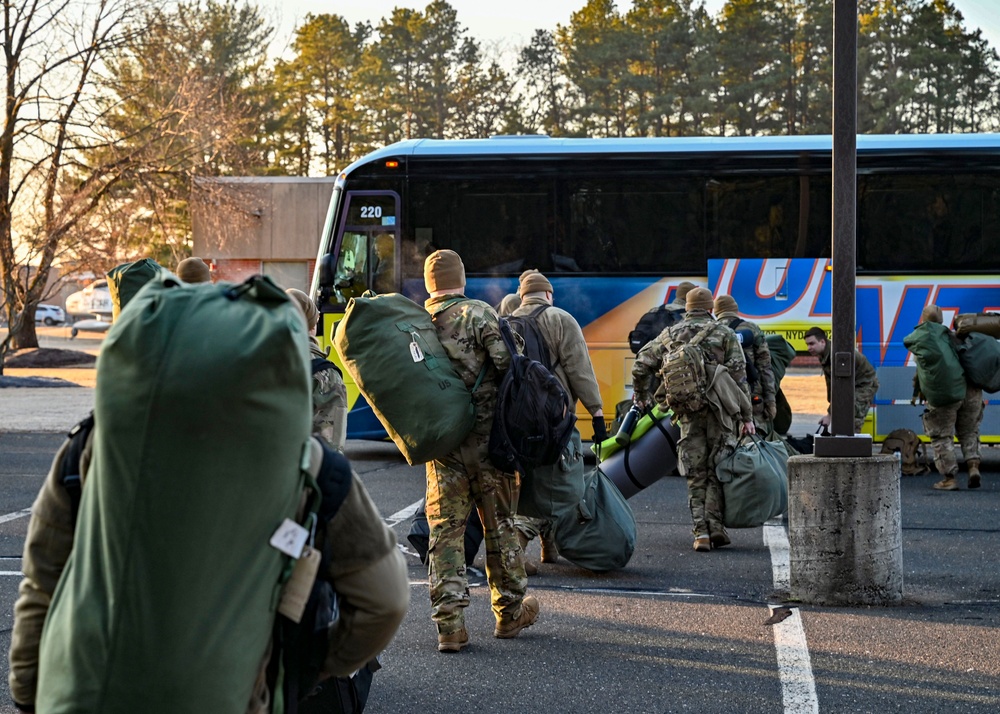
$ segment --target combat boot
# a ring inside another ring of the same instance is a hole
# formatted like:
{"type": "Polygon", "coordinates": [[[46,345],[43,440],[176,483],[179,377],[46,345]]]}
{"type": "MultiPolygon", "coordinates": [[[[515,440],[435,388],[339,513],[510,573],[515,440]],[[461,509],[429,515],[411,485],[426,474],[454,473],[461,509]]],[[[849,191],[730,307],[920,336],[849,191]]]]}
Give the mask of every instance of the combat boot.
{"type": "Polygon", "coordinates": [[[726,530],[723,528],[719,531],[711,533],[710,537],[711,547],[714,548],[720,548],[731,544],[731,540],[726,530]]]}
{"type": "Polygon", "coordinates": [[[467,629],[463,628],[453,633],[438,633],[438,648],[439,652],[458,652],[469,643],[469,639],[467,629]]]}
{"type": "Polygon", "coordinates": [[[937,490],[950,491],[959,490],[959,486],[953,473],[945,476],[943,480],[933,484],[933,488],[937,490]]]}
{"type": "Polygon", "coordinates": [[[539,602],[534,596],[528,595],[523,598],[522,602],[521,611],[518,617],[514,619],[501,619],[497,622],[494,633],[495,638],[507,639],[517,637],[521,630],[533,625],[537,619],[540,608],[539,602]]]}
{"type": "Polygon", "coordinates": [[[521,549],[523,563],[526,576],[532,576],[537,575],[538,569],[537,565],[528,560],[526,553],[527,546],[530,541],[524,533],[519,530],[517,530],[518,541],[521,549]]]}
{"type": "Polygon", "coordinates": [[[980,464],[980,459],[971,459],[967,461],[968,477],[968,489],[976,489],[980,487],[981,483],[981,476],[979,468],[980,464]]]}
{"type": "Polygon", "coordinates": [[[700,552],[709,552],[711,549],[711,543],[710,536],[706,534],[696,535],[693,545],[693,550],[700,552]]]}
{"type": "Polygon", "coordinates": [[[541,536],[541,562],[546,563],[555,563],[558,559],[558,549],[554,539],[554,535],[551,530],[545,535],[541,536]]]}

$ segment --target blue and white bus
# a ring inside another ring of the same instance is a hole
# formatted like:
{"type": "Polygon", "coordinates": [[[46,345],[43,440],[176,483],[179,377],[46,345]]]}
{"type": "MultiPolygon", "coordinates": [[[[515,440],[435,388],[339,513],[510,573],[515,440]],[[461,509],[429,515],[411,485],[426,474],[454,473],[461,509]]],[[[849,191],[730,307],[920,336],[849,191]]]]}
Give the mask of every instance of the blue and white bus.
{"type": "MultiPolygon", "coordinates": [[[[803,332],[814,324],[830,329],[831,180],[832,144],[831,136],[567,139],[540,136],[461,140],[411,140],[387,146],[352,164],[338,176],[322,236],[312,288],[320,303],[326,340],[350,299],[367,288],[400,292],[419,302],[424,299],[422,259],[434,249],[451,248],[463,256],[468,276],[467,294],[495,305],[517,286],[517,276],[527,267],[542,270],[554,285],[556,304],[572,313],[584,329],[609,415],[629,393],[632,358],[626,336],[643,312],[673,298],[674,287],[685,279],[735,297],[742,315],[787,338],[804,353],[803,332]]],[[[948,322],[958,313],[1000,309],[1000,134],[859,136],[857,142],[857,334],[859,347],[879,371],[881,387],[865,428],[878,438],[903,425],[921,433],[920,408],[909,405],[913,362],[902,342],[928,302],[940,305],[948,322]]],[[[382,429],[354,385],[350,385],[350,437],[380,437],[382,429]]],[[[1000,399],[991,394],[983,427],[984,441],[1000,441],[1000,399]]]]}

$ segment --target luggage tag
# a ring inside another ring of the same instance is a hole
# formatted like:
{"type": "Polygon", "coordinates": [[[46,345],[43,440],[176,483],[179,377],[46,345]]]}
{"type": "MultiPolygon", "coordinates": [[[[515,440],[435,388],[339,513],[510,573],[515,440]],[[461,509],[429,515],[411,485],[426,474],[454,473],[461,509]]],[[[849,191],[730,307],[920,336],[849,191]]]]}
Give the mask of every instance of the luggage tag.
{"type": "Polygon", "coordinates": [[[417,333],[411,331],[411,342],[409,346],[412,358],[414,363],[418,363],[424,360],[425,356],[420,346],[417,342],[417,333]]]}
{"type": "MultiPolygon", "coordinates": [[[[314,547],[316,515],[310,514],[312,529],[308,530],[293,521],[285,521],[290,522],[303,532],[308,539],[308,543],[304,543],[301,548],[290,577],[283,587],[277,611],[298,625],[301,620],[310,594],[317,575],[321,559],[321,552],[314,547]]],[[[286,526],[284,522],[279,531],[286,526]]],[[[272,536],[272,546],[274,540],[272,536]]]]}

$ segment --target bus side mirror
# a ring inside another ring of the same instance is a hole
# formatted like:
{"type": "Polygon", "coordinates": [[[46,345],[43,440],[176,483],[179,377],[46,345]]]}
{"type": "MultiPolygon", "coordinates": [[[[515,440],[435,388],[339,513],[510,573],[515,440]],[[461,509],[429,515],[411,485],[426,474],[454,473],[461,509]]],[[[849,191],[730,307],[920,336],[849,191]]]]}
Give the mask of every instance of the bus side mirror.
{"type": "Polygon", "coordinates": [[[320,285],[327,286],[332,286],[335,281],[335,276],[336,264],[334,256],[330,254],[325,254],[320,261],[320,285]]]}

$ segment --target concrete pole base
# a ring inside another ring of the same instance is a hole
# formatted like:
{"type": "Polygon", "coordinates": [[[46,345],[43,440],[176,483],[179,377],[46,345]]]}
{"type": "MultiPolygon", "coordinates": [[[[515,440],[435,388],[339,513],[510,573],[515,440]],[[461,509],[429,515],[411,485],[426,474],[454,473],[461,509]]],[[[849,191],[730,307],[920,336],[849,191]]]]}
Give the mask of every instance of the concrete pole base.
{"type": "Polygon", "coordinates": [[[826,458],[811,456],[794,456],[788,461],[789,495],[788,512],[791,598],[806,603],[828,606],[862,606],[899,604],[903,596],[903,583],[899,461],[893,454],[856,458],[826,458]]]}

